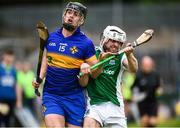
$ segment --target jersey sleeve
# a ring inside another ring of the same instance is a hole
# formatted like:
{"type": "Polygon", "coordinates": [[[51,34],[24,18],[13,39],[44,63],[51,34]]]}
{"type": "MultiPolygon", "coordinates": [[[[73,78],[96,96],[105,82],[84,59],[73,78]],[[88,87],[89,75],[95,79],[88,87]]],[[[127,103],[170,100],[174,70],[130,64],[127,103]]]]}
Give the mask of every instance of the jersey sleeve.
{"type": "Polygon", "coordinates": [[[45,43],[44,47],[46,50],[49,43],[49,41],[50,37],[49,39],[50,35],[49,34],[49,36],[46,42],[45,43]]]}
{"type": "Polygon", "coordinates": [[[85,55],[85,59],[87,62],[96,60],[97,59],[95,54],[96,52],[95,51],[95,47],[92,41],[88,41],[85,53],[84,57],[85,55]]]}
{"type": "Polygon", "coordinates": [[[123,53],[121,61],[121,64],[124,70],[128,70],[127,69],[124,65],[123,62],[126,58],[127,61],[127,58],[125,54],[126,53],[123,53]]]}
{"type": "Polygon", "coordinates": [[[53,32],[49,33],[48,39],[46,41],[44,47],[45,49],[49,49],[47,48],[50,42],[51,42],[51,38],[56,34],[56,32],[53,32]]]}

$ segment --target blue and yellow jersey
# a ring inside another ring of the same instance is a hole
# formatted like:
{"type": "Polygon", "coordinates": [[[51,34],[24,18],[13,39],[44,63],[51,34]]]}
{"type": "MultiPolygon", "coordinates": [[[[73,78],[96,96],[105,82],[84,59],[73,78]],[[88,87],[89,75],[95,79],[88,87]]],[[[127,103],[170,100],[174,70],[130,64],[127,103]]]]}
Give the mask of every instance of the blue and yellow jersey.
{"type": "Polygon", "coordinates": [[[91,40],[86,37],[80,30],[80,28],[78,28],[73,35],[70,36],[65,38],[62,33],[62,29],[57,30],[57,31],[50,34],[46,45],[47,53],[47,60],[48,66],[47,68],[46,79],[44,87],[44,92],[47,92],[55,94],[69,94],[76,93],[83,90],[79,84],[77,76],[79,73],[80,69],[80,65],[84,62],[92,61],[96,59],[94,46],[91,40]]]}

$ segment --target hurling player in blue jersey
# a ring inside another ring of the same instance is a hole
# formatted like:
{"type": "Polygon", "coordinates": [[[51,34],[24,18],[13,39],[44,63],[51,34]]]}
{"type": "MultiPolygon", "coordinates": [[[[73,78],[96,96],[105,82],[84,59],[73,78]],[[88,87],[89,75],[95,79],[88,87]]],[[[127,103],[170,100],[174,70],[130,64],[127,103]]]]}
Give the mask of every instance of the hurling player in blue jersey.
{"type": "MultiPolygon", "coordinates": [[[[91,66],[98,62],[98,61],[95,55],[95,50],[94,46],[92,42],[85,34],[81,32],[80,27],[84,22],[86,17],[87,11],[86,7],[80,3],[76,2],[69,2],[66,7],[63,14],[62,19],[62,27],[56,31],[50,34],[47,42],[45,52],[46,56],[44,56],[41,69],[40,78],[43,79],[46,77],[44,86],[42,99],[43,101],[43,111],[45,123],[46,127],[82,127],[83,122],[83,118],[86,107],[86,100],[84,94],[83,89],[80,85],[81,81],[81,77],[80,79],[76,78],[79,73],[80,69],[82,63],[86,63],[91,66]]],[[[37,88],[39,87],[39,83],[34,80],[32,85],[37,88]]]]}

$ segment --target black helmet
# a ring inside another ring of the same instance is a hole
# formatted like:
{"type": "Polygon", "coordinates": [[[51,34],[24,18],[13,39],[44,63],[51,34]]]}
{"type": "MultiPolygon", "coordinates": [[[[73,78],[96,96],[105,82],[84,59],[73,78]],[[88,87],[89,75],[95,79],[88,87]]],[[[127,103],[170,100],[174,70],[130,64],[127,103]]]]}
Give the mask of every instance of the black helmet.
{"type": "Polygon", "coordinates": [[[87,12],[87,7],[86,7],[82,4],[78,2],[70,2],[66,5],[66,9],[65,10],[69,9],[73,9],[79,11],[82,15],[83,13],[84,20],[86,18],[87,12]]]}

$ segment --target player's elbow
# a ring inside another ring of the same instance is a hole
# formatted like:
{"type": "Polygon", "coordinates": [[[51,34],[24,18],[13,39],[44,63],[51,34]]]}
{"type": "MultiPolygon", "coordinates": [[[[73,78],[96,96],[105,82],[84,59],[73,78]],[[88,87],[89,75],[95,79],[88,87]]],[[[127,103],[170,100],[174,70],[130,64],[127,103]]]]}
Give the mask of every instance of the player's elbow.
{"type": "Polygon", "coordinates": [[[136,68],[132,69],[129,71],[132,73],[136,73],[138,69],[136,68]]]}
{"type": "Polygon", "coordinates": [[[95,73],[90,75],[92,76],[91,77],[94,79],[95,79],[101,74],[99,73],[95,73]]]}
{"type": "Polygon", "coordinates": [[[136,73],[138,70],[138,63],[134,64],[133,66],[129,67],[129,71],[133,73],[136,73]]]}
{"type": "Polygon", "coordinates": [[[88,84],[84,82],[80,82],[81,87],[86,87],[87,85],[88,84]]]}
{"type": "Polygon", "coordinates": [[[86,87],[88,84],[89,78],[88,77],[84,78],[83,79],[83,75],[79,80],[79,85],[80,83],[81,87],[86,87]]]}

